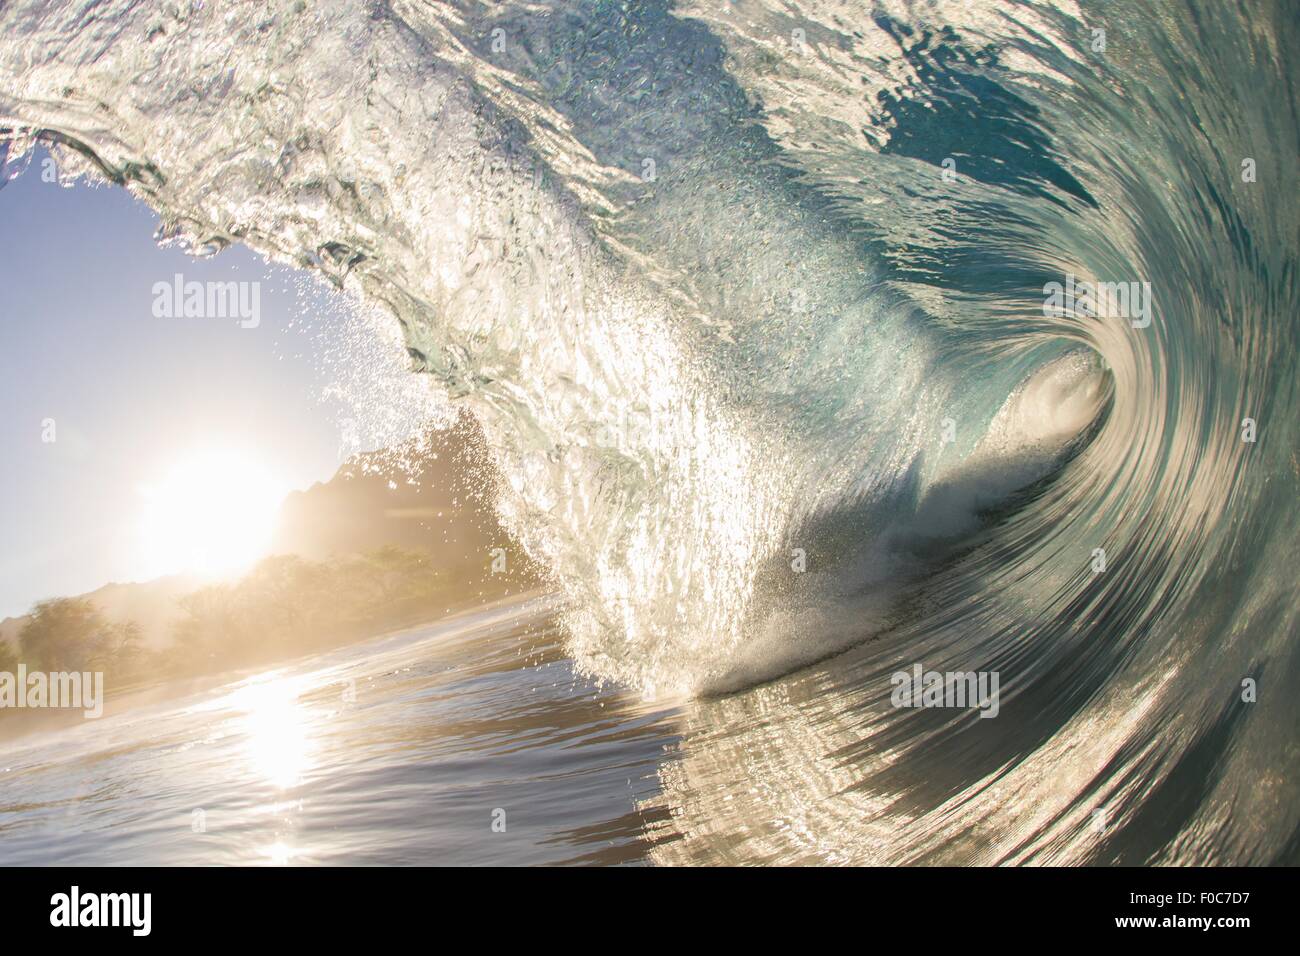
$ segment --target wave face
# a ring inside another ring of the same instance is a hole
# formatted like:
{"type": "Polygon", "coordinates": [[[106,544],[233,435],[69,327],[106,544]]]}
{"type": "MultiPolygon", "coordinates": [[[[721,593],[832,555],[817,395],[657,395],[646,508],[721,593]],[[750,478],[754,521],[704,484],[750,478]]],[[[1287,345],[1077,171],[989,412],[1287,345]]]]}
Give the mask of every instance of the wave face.
{"type": "Polygon", "coordinates": [[[1217,3],[1048,4],[817,0],[716,3],[216,3],[169,6],[29,0],[0,7],[0,117],[15,155],[49,142],[65,163],[125,185],[163,215],[162,233],[213,251],[235,241],[330,278],[399,321],[416,368],[480,419],[507,479],[501,512],[568,597],[567,648],[584,672],[666,698],[687,694],[684,744],[662,770],[669,832],[653,836],[660,860],[895,862],[1262,862],[1300,859],[1294,577],[1297,555],[1297,96],[1286,65],[1300,48],[1286,4],[1259,4],[1247,15],[1217,3]],[[920,662],[928,669],[999,672],[1000,714],[891,707],[891,674],[920,662]],[[1131,298],[1106,309],[1049,295],[1050,282],[1124,283],[1131,298]]]}

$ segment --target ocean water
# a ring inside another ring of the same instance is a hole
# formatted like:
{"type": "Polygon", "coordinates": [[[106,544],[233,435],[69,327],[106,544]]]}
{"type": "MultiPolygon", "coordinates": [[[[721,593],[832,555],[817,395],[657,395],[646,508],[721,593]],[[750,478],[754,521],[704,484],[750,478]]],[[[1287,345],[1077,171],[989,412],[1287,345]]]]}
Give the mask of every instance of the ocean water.
{"type": "Polygon", "coordinates": [[[212,252],[234,242],[327,277],[401,326],[415,371],[480,420],[508,483],[498,507],[531,554],[553,571],[557,606],[477,631],[393,638],[264,678],[275,708],[314,708],[282,753],[307,781],[267,778],[246,798],[226,783],[256,777],[256,749],[222,728],[250,707],[233,687],[190,705],[186,758],[155,762],[138,724],[119,753],[78,729],[97,761],[123,761],[98,806],[59,780],[101,779],[45,752],[1,777],[0,857],[87,853],[99,861],[258,859],[268,841],[312,861],[646,860],[658,863],[1261,863],[1300,860],[1297,766],[1297,305],[1297,21],[1288,3],[741,2],[333,3],[76,4],[30,0],[0,8],[0,118],[15,162],[39,139],[77,167],[122,184],[162,214],[165,233],[212,252]],[[917,666],[999,675],[997,717],[973,708],[895,707],[895,675],[917,666]],[[328,717],[317,677],[346,660],[367,675],[389,648],[413,670],[379,701],[328,717]],[[160,834],[206,792],[227,836],[185,845],[160,834]],[[1092,309],[1049,292],[1074,281],[1125,283],[1123,308],[1092,309]],[[435,662],[447,653],[482,680],[451,695],[435,662]],[[490,842],[489,803],[529,836],[490,842]],[[33,829],[40,813],[56,814],[83,842],[33,829]],[[299,807],[277,836],[266,807],[299,807]],[[491,795],[515,784],[518,810],[491,795]],[[222,732],[226,756],[201,743],[222,732]]]}
{"type": "Polygon", "coordinates": [[[659,812],[639,805],[658,789],[656,767],[675,738],[666,712],[577,676],[561,650],[552,599],[535,595],[274,668],[113,702],[104,717],[65,729],[28,734],[0,745],[0,861],[9,865],[419,865],[627,863],[646,857],[645,827],[659,812]]]}

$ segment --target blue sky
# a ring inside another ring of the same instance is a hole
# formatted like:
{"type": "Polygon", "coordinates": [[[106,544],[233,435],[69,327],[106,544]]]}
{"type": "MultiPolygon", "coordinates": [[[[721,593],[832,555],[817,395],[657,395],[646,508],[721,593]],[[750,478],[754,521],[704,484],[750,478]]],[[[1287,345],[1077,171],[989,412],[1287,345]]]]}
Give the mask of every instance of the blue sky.
{"type": "Polygon", "coordinates": [[[0,617],[24,612],[38,598],[86,592],[107,583],[144,576],[130,543],[139,520],[141,489],[189,448],[217,444],[239,448],[291,488],[329,478],[341,460],[339,413],[322,398],[339,363],[333,332],[342,340],[351,313],[345,300],[292,270],[271,266],[241,247],[203,261],[153,242],[157,216],[121,188],[43,182],[41,152],[24,173],[0,189],[0,222],[6,239],[0,258],[0,617]],[[260,325],[244,329],[234,318],[155,318],[153,286],[179,272],[188,280],[260,280],[260,325]],[[55,420],[55,442],[42,441],[47,419],[55,420]]]}

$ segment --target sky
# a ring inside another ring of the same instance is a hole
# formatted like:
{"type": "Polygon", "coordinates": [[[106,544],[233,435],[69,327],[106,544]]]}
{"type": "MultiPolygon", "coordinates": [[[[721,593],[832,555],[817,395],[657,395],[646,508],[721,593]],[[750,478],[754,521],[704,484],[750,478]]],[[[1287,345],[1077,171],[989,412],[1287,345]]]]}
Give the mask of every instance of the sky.
{"type": "MultiPolygon", "coordinates": [[[[227,474],[218,464],[217,485],[256,484],[262,512],[267,499],[330,477],[357,440],[354,420],[370,389],[390,403],[381,379],[410,380],[394,342],[370,342],[354,306],[321,283],[235,246],[207,260],[153,242],[158,216],[118,186],[45,182],[45,153],[36,153],[26,171],[0,188],[0,227],[6,240],[0,258],[0,617],[25,613],[37,599],[88,592],[110,582],[141,580],[189,567],[177,548],[190,499],[176,490],[214,459],[238,461],[227,474]],[[188,281],[258,282],[258,324],[227,317],[171,317],[155,285],[179,273],[188,281]]],[[[242,532],[220,509],[188,508],[233,537],[242,532]]]]}

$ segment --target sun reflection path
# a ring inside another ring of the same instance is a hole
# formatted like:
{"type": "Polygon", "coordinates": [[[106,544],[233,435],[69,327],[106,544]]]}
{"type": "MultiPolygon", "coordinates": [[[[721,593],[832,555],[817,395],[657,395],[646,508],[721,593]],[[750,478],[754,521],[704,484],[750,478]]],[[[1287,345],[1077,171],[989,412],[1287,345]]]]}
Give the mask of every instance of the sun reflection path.
{"type": "Polygon", "coordinates": [[[273,787],[282,790],[295,786],[311,767],[313,747],[307,711],[299,699],[304,689],[303,680],[284,677],[270,676],[245,685],[232,693],[229,704],[243,713],[238,720],[246,736],[246,751],[250,767],[273,787]]]}

